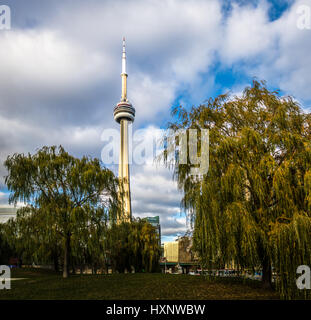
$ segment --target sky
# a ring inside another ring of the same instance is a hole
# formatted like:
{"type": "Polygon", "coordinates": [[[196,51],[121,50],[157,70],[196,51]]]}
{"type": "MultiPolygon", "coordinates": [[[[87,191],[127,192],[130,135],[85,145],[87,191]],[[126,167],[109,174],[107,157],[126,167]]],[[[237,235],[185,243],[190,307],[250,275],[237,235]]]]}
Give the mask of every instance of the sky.
{"type": "MultiPolygon", "coordinates": [[[[132,131],[144,128],[148,134],[159,128],[164,128],[171,119],[170,113],[172,106],[181,105],[188,107],[200,104],[210,97],[227,92],[238,94],[256,78],[266,80],[269,88],[279,89],[282,94],[293,96],[306,111],[311,111],[311,31],[308,16],[311,6],[311,0],[240,1],[210,0],[131,0],[127,1],[73,0],[42,1],[38,0],[0,0],[0,5],[8,5],[11,10],[11,30],[0,30],[0,206],[7,206],[8,191],[4,183],[5,170],[2,164],[9,154],[34,151],[45,145],[63,145],[67,151],[76,156],[87,155],[100,158],[104,143],[100,137],[105,129],[118,129],[118,124],[113,121],[113,108],[120,99],[121,91],[121,63],[122,37],[126,36],[127,48],[128,97],[137,111],[132,131]]],[[[160,165],[133,165],[131,173],[131,187],[133,215],[139,217],[159,215],[162,229],[162,241],[170,241],[183,234],[190,228],[185,214],[180,207],[181,194],[172,178],[172,172],[160,165]]]]}

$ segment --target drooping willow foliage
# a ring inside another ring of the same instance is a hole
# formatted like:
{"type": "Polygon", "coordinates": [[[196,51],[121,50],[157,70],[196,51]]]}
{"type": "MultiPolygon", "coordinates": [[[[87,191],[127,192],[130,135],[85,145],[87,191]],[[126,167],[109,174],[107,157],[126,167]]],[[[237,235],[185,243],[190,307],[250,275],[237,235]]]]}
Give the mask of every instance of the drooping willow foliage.
{"type": "MultiPolygon", "coordinates": [[[[69,271],[73,273],[78,272],[82,273],[87,269],[91,269],[93,273],[101,272],[107,273],[109,267],[114,272],[154,272],[159,271],[159,262],[161,251],[159,243],[159,235],[154,227],[148,222],[137,218],[130,223],[115,224],[110,222],[104,212],[99,210],[94,211],[90,208],[84,212],[84,218],[76,217],[73,232],[70,240],[69,265],[69,271]]],[[[62,236],[57,232],[58,227],[57,222],[52,223],[51,218],[44,210],[35,209],[31,207],[25,207],[18,210],[17,217],[0,226],[1,245],[0,258],[4,261],[8,261],[10,257],[17,257],[27,265],[53,265],[56,272],[63,268],[62,236]]]]}
{"type": "Polygon", "coordinates": [[[15,219],[11,219],[6,223],[2,225],[4,235],[7,241],[14,250],[14,256],[22,261],[26,263],[33,263],[38,264],[39,260],[41,264],[48,264],[51,260],[57,272],[59,269],[59,260],[62,254],[62,238],[57,231],[55,224],[50,220],[54,219],[53,215],[46,214],[41,210],[28,205],[19,209],[15,219]]]}
{"type": "Polygon", "coordinates": [[[88,157],[76,158],[67,153],[63,147],[52,146],[42,148],[32,155],[16,154],[8,157],[4,164],[8,171],[5,182],[10,192],[10,202],[15,204],[19,201],[29,204],[26,208],[19,211],[17,222],[11,222],[12,226],[11,230],[15,230],[15,238],[24,237],[24,241],[18,243],[40,246],[33,251],[37,253],[48,247],[43,244],[52,243],[48,250],[53,250],[52,245],[59,251],[59,246],[62,250],[63,268],[63,278],[68,276],[70,264],[71,245],[79,233],[81,237],[81,230],[89,230],[94,216],[98,213],[102,216],[116,214],[118,206],[117,189],[118,182],[112,171],[102,166],[99,160],[88,157]],[[34,237],[36,241],[31,241],[34,237]]]}
{"type": "Polygon", "coordinates": [[[130,272],[134,268],[136,272],[144,271],[149,272],[158,270],[160,254],[159,236],[152,225],[144,221],[136,220],[131,223],[116,223],[120,210],[120,204],[118,194],[119,181],[109,169],[102,167],[98,159],[92,159],[87,157],[75,158],[67,153],[62,147],[44,147],[33,155],[15,154],[7,158],[5,165],[8,170],[6,181],[8,187],[11,192],[10,201],[15,203],[19,200],[28,204],[18,210],[16,219],[11,219],[0,227],[0,239],[12,248],[7,248],[0,243],[0,258],[9,259],[5,256],[14,254],[26,264],[53,264],[56,271],[62,269],[64,277],[68,277],[69,273],[90,268],[95,274],[99,269],[103,272],[108,272],[108,267],[112,266],[115,271],[122,272],[126,269],[130,272]]]}
{"type": "Polygon", "coordinates": [[[0,265],[8,265],[10,261],[10,258],[16,254],[15,250],[14,249],[7,240],[6,238],[5,229],[1,223],[0,225],[0,265]]]}
{"type": "Polygon", "coordinates": [[[146,221],[136,218],[131,223],[125,222],[112,225],[108,231],[107,246],[111,265],[114,271],[123,272],[126,270],[129,272],[133,271],[138,272],[155,272],[159,271],[159,261],[161,253],[161,249],[159,243],[159,235],[156,230],[156,228],[146,221]]]}
{"type": "MultiPolygon", "coordinates": [[[[188,154],[188,164],[175,164],[174,174],[179,186],[184,192],[182,204],[192,215],[194,223],[194,244],[204,266],[222,266],[233,261],[241,269],[263,269],[263,284],[268,287],[271,283],[272,271],[276,273],[276,283],[282,297],[288,298],[303,297],[311,297],[307,290],[298,290],[296,286],[297,267],[303,264],[311,266],[311,115],[304,113],[296,101],[290,97],[281,97],[278,92],[268,90],[264,82],[254,80],[252,86],[245,89],[240,97],[226,95],[222,95],[188,111],[181,107],[174,108],[172,114],[174,121],[169,127],[175,135],[180,129],[209,129],[209,171],[204,175],[199,177],[190,175],[191,164],[188,154]]],[[[199,137],[198,142],[198,154],[200,154],[201,141],[199,137]]],[[[168,154],[164,152],[164,159],[168,159],[168,154]]]]}

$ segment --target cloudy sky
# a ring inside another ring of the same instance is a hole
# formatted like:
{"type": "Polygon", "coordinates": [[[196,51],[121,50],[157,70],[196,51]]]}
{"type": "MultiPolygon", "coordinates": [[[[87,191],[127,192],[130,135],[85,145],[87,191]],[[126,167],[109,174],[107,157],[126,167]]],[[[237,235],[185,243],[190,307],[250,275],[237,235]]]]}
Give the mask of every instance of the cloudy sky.
{"type": "MultiPolygon", "coordinates": [[[[188,107],[199,104],[209,97],[226,92],[238,93],[256,77],[267,80],[269,87],[294,96],[306,110],[311,111],[311,31],[308,18],[311,9],[311,0],[238,1],[206,0],[144,0],[140,1],[60,0],[47,1],[33,0],[4,0],[0,3],[11,7],[11,30],[0,30],[0,160],[2,164],[8,154],[16,152],[32,152],[44,145],[62,145],[71,153],[77,156],[84,154],[100,157],[104,143],[101,139],[102,132],[108,128],[119,129],[112,116],[114,104],[119,101],[121,92],[121,41],[123,36],[127,38],[128,75],[128,96],[137,111],[133,131],[144,128],[151,133],[158,128],[164,128],[169,120],[171,107],[180,104],[188,107]]],[[[131,180],[133,209],[134,216],[160,216],[164,241],[170,240],[187,230],[186,218],[179,208],[181,196],[172,180],[172,173],[162,167],[151,165],[136,165],[132,170],[131,180]]],[[[1,164],[0,169],[0,205],[7,205],[8,191],[1,178],[7,174],[1,164]]]]}

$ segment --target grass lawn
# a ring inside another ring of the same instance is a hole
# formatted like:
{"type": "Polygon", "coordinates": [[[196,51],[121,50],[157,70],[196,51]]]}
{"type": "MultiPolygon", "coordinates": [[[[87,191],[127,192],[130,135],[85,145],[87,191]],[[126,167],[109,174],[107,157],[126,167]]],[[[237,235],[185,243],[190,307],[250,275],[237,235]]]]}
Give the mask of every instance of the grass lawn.
{"type": "Polygon", "coordinates": [[[209,279],[203,276],[160,274],[121,274],[99,275],[76,275],[72,276],[67,279],[62,279],[61,275],[48,270],[30,269],[12,269],[11,278],[28,278],[23,280],[11,281],[11,290],[0,290],[0,299],[70,299],[96,299],[107,300],[111,299],[128,300],[139,300],[178,299],[182,300],[189,299],[279,299],[279,295],[275,292],[271,290],[261,289],[259,281],[225,278],[209,279]]]}

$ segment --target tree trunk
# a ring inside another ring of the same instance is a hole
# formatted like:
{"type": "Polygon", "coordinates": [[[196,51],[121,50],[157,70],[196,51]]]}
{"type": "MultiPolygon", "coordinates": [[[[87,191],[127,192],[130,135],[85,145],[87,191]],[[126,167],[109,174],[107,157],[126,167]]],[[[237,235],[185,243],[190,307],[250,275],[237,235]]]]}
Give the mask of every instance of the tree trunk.
{"type": "Polygon", "coordinates": [[[75,275],[76,273],[76,265],[74,259],[70,259],[72,260],[69,262],[71,262],[71,266],[72,274],[75,275]]]}
{"type": "Polygon", "coordinates": [[[75,265],[73,263],[71,269],[72,267],[72,274],[75,275],[76,273],[75,265]]]}
{"type": "Polygon", "coordinates": [[[265,258],[263,261],[262,266],[262,286],[265,288],[272,288],[272,281],[271,283],[272,277],[272,272],[271,263],[269,258],[265,258]]]}
{"type": "Polygon", "coordinates": [[[56,254],[53,255],[54,268],[55,272],[59,272],[59,266],[58,255],[56,254]]]}
{"type": "Polygon", "coordinates": [[[63,274],[63,278],[68,278],[69,274],[69,260],[70,242],[70,237],[68,233],[65,240],[64,255],[64,259],[63,274]]]}

